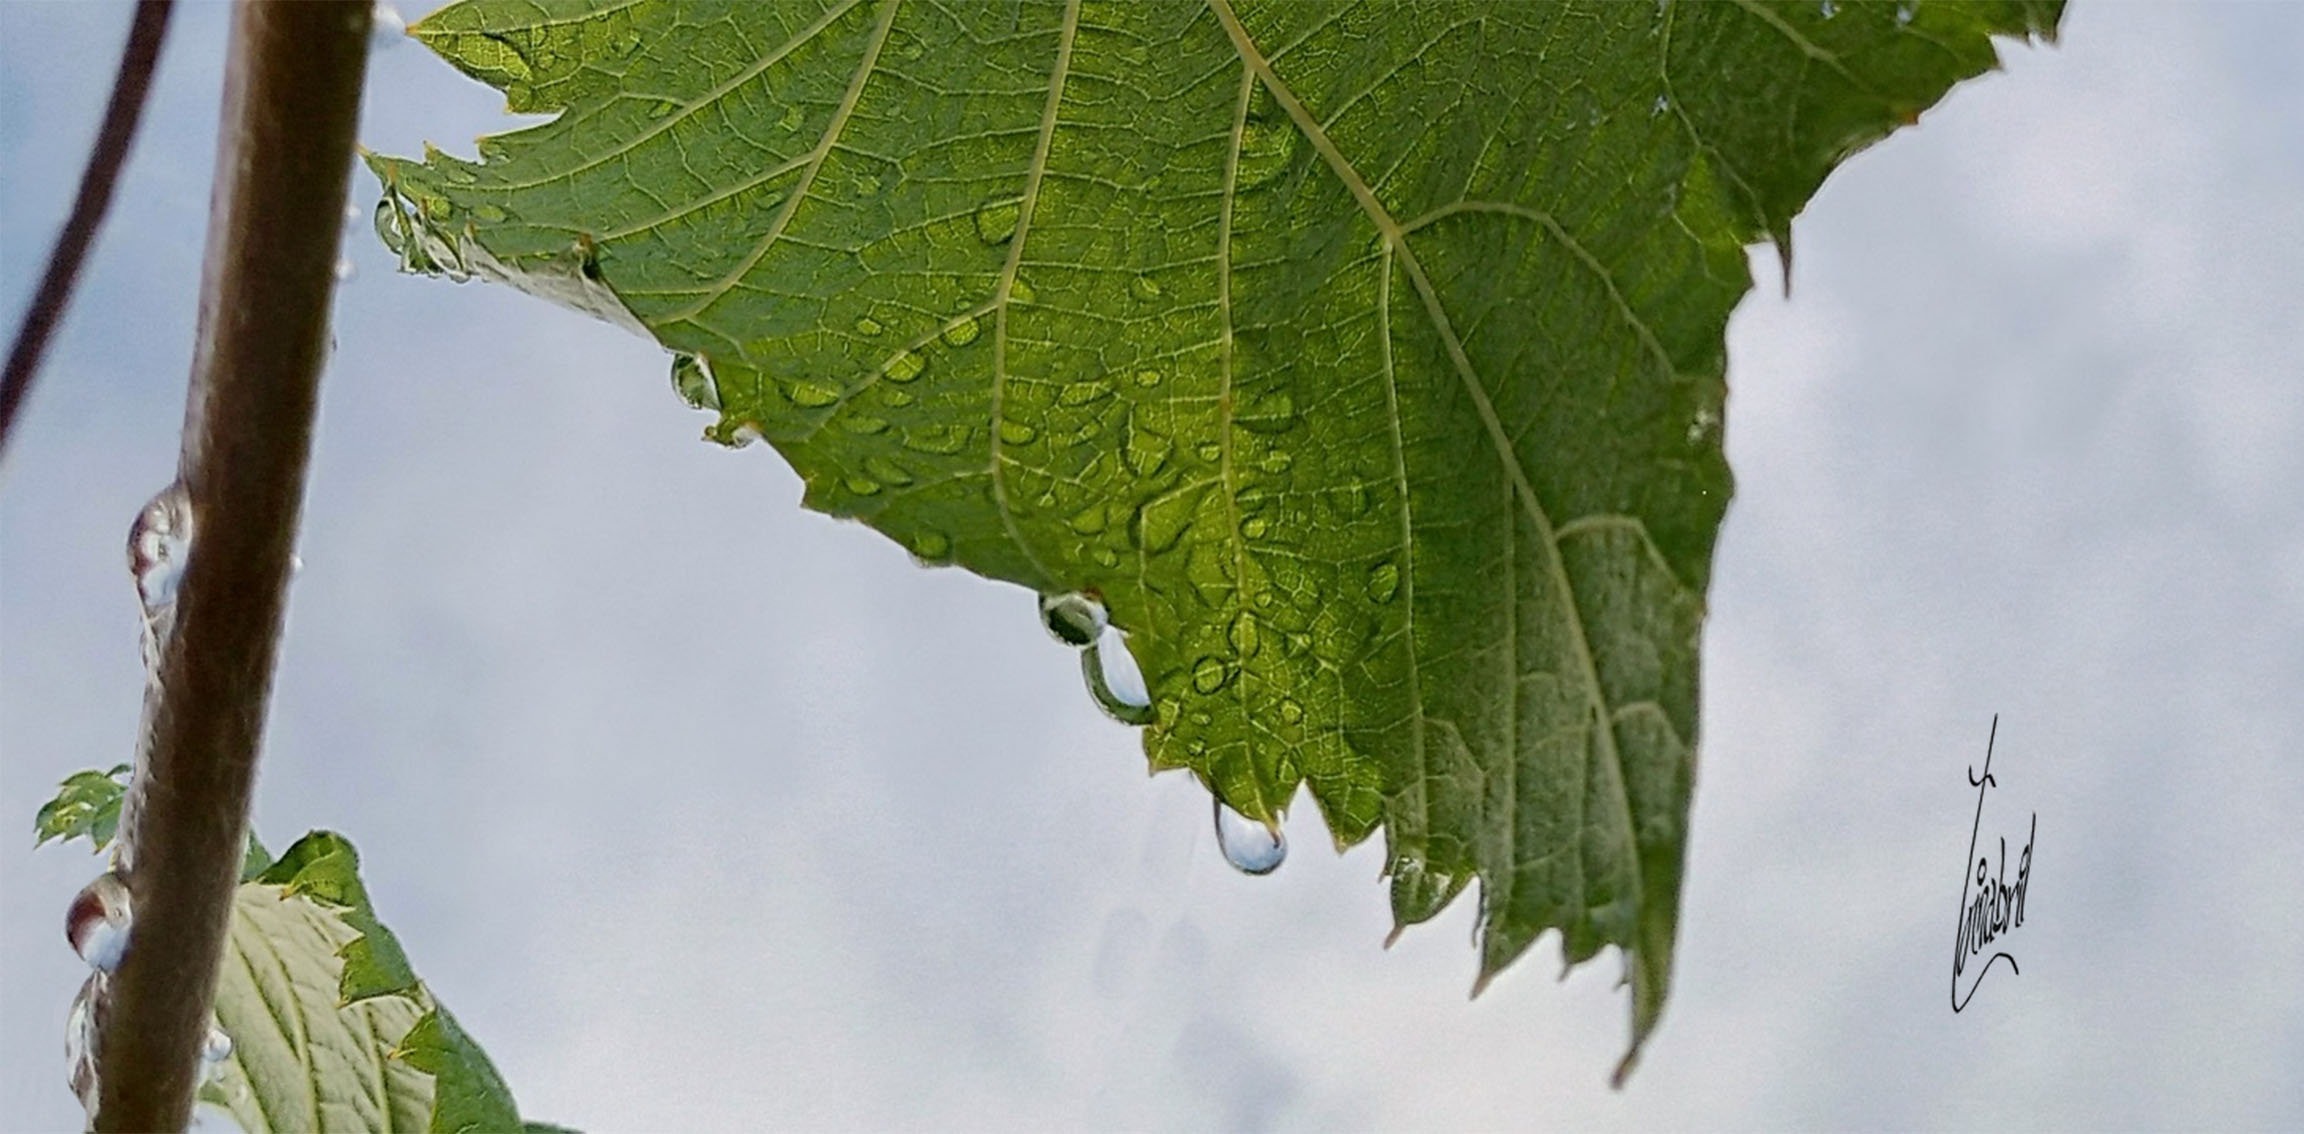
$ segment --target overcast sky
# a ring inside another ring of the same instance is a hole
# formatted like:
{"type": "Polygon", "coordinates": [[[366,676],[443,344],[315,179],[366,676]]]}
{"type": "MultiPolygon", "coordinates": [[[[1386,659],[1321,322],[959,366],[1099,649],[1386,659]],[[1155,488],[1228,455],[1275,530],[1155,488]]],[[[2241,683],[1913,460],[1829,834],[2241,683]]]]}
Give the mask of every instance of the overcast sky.
{"type": "MultiPolygon", "coordinates": [[[[1472,1003],[1471,902],[1380,950],[1389,925],[1376,844],[1336,856],[1309,805],[1290,819],[1295,855],[1271,877],[1241,877],[1215,853],[1203,792],[1183,775],[1147,779],[1135,733],[1098,715],[1023,591],[914,563],[878,534],[800,510],[798,481],[771,451],[705,445],[651,344],[508,290],[399,276],[364,228],[343,290],[256,820],[275,847],[318,825],[356,838],[376,902],[438,994],[489,1048],[529,1115],[599,1131],[768,1128],[2304,1128],[2304,330],[2304,6],[2080,3],[2058,48],[2028,49],[1834,175],[1799,221],[1792,298],[1779,297],[1772,253],[1731,327],[1727,439],[1739,486],[1720,542],[1705,643],[1702,749],[1673,1002],[1627,1091],[1606,1089],[1629,1014],[1612,953],[1560,983],[1550,938],[1472,1003]],[[1949,942],[1976,797],[1965,779],[2001,715],[1985,838],[2039,821],[2026,922],[1966,1013],[1948,1010],[1949,942]]],[[[226,10],[183,6],[122,197],[0,481],[0,1128],[76,1130],[60,1045],[80,966],[61,938],[62,910],[98,865],[81,850],[29,850],[29,817],[66,773],[128,759],[142,685],[122,540],[135,509],[173,474],[211,163],[226,10]]],[[[0,300],[12,327],[68,202],[127,22],[125,3],[0,3],[0,300]]],[[[391,153],[504,128],[500,99],[408,43],[375,57],[361,140],[391,153]]]]}

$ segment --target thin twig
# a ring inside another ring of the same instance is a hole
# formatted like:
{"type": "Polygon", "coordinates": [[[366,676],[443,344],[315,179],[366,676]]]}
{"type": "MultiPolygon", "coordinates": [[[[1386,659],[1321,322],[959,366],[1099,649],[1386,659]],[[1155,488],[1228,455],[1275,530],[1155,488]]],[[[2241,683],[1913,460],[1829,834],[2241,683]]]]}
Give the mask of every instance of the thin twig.
{"type": "Polygon", "coordinates": [[[0,380],[0,458],[4,458],[18,414],[28,394],[53,331],[65,311],[87,253],[107,211],[138,126],[164,38],[173,0],[139,0],[111,95],[69,217],[55,244],[39,287],[19,329],[0,380]]]}
{"type": "Polygon", "coordinates": [[[241,0],[235,7],[179,480],[187,489],[196,532],[175,602],[175,626],[164,646],[140,778],[144,793],[129,876],[135,920],[131,945],[114,981],[98,1066],[101,1094],[93,1125],[99,1131],[182,1130],[189,1118],[239,867],[309,450],[318,379],[329,347],[328,316],[371,20],[369,0],[285,4],[241,0]]]}

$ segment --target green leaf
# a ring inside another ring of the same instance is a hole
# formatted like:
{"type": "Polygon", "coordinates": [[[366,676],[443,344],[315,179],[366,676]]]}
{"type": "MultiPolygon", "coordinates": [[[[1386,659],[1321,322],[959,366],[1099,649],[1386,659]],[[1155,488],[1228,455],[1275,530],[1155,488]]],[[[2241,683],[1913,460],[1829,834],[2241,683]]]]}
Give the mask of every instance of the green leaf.
{"type": "Polygon", "coordinates": [[[1428,919],[1478,877],[1483,982],[1553,928],[1572,964],[1613,943],[1628,951],[1635,1053],[1668,987],[1697,732],[1698,650],[1714,540],[1732,488],[1722,449],[1726,317],[1750,285],[1745,245],[1772,237],[1789,263],[1790,219],[1834,165],[1996,63],[1990,36],[2051,33],[2057,2],[1341,5],[1276,2],[679,4],[665,0],[466,0],[412,29],[443,58],[552,123],[480,141],[480,160],[370,158],[387,190],[377,225],[409,269],[499,280],[653,336],[675,352],[675,389],[718,415],[714,439],[768,438],[806,479],[809,506],[876,526],[918,555],[1047,592],[1094,592],[1125,630],[1156,701],[1144,742],[1155,767],[1190,767],[1244,815],[1270,818],[1307,782],[1340,845],[1386,827],[1397,921],[1428,919]]]}
{"type": "Polygon", "coordinates": [[[433,1134],[524,1130],[509,1089],[479,1046],[445,1010],[436,1009],[418,1021],[401,1042],[395,1056],[435,1076],[438,1103],[428,1128],[433,1134]]]}
{"type": "Polygon", "coordinates": [[[342,949],[343,968],[339,986],[340,1001],[347,1005],[380,995],[414,995],[419,981],[396,936],[378,921],[358,872],[358,854],[348,839],[333,832],[314,831],[292,845],[258,877],[257,881],[281,886],[286,894],[308,896],[338,908],[342,918],[359,934],[342,949]]]}
{"type": "Polygon", "coordinates": [[[204,1099],[227,1108],[247,1131],[350,1130],[513,1131],[523,1129],[511,1093],[479,1047],[418,982],[399,943],[374,916],[351,842],[332,832],[316,831],[292,844],[258,880],[240,886],[217,1000],[218,1021],[235,1044],[224,1074],[202,1091],[204,1099]]]}
{"type": "Polygon", "coordinates": [[[359,940],[361,931],[346,919],[343,908],[291,893],[283,886],[258,882],[240,886],[216,996],[217,1022],[234,1044],[221,1076],[202,1090],[202,1099],[226,1108],[248,1134],[295,1131],[379,1131],[421,1128],[433,1111],[434,1076],[389,1056],[428,1006],[411,996],[384,996],[346,1005],[338,994],[344,966],[341,953],[359,940]]]}
{"type": "Polygon", "coordinates": [[[114,837],[130,766],[123,763],[106,772],[87,770],[75,773],[61,782],[57,796],[40,807],[35,817],[36,848],[51,841],[88,838],[97,853],[101,853],[114,837]]]}

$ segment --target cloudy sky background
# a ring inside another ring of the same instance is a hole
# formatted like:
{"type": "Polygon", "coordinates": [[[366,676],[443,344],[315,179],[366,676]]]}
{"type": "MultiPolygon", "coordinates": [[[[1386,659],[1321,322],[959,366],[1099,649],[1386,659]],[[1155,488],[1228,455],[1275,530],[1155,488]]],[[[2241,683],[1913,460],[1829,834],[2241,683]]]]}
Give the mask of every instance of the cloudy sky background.
{"type": "MultiPolygon", "coordinates": [[[[915,565],[892,542],[798,509],[799,482],[771,451],[705,445],[650,344],[507,290],[400,277],[364,228],[343,290],[256,821],[275,846],[316,825],[356,838],[376,901],[438,993],[488,1046],[530,1115],[602,1130],[751,1128],[2304,1127],[2304,330],[2304,6],[2077,3],[2058,48],[2027,50],[1836,174],[1799,220],[1792,299],[1777,294],[1772,253],[1732,326],[1728,442],[1740,486],[1720,543],[1705,648],[1703,743],[1674,998],[1629,1090],[1606,1089],[1628,1018],[1613,953],[1560,982],[1550,938],[1474,1003],[1469,901],[1389,950],[1378,847],[1334,855],[1312,807],[1298,807],[1286,867],[1258,880],[1224,866],[1192,780],[1146,777],[1134,733],[1099,716],[1021,590],[915,565]],[[1948,949],[1974,798],[1964,777],[2001,714],[1986,835],[2040,819],[2027,922],[1967,1013],[1947,1010],[1948,949]]],[[[76,1129],[60,1043],[80,964],[61,940],[62,909],[98,866],[80,850],[29,851],[29,816],[64,774],[129,757],[142,681],[121,542],[134,511],[173,474],[209,180],[226,10],[184,6],[122,195],[0,481],[0,1128],[76,1129]]],[[[0,3],[0,308],[13,326],[67,205],[127,22],[124,3],[0,3]]],[[[499,99],[408,43],[376,55],[361,140],[391,153],[504,128],[499,99]]]]}

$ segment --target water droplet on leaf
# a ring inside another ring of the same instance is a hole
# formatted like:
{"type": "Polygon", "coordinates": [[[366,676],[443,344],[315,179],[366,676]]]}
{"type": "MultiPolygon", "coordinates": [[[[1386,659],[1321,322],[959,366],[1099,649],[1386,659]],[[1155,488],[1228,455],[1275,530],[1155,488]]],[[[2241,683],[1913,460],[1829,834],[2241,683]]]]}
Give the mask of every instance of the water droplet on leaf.
{"type": "Polygon", "coordinates": [[[857,334],[864,337],[876,337],[882,334],[884,330],[883,325],[873,318],[867,316],[858,318],[855,322],[854,327],[857,334]]]}
{"type": "Polygon", "coordinates": [[[1043,624],[1052,636],[1066,645],[1085,648],[1108,626],[1108,614],[1102,603],[1091,596],[1077,592],[1040,596],[1039,605],[1043,624]]]}
{"type": "Polygon", "coordinates": [[[979,238],[987,244],[1003,244],[1014,236],[1020,217],[1020,203],[1013,198],[985,202],[974,213],[974,224],[979,238]]]}
{"type": "Polygon", "coordinates": [[[1038,430],[1031,425],[1021,422],[1003,418],[998,425],[997,432],[1002,443],[1006,445],[1019,446],[1028,445],[1038,437],[1038,430]]]}
{"type": "Polygon", "coordinates": [[[918,378],[925,369],[926,365],[921,356],[911,351],[900,351],[888,360],[884,368],[886,376],[890,381],[898,383],[908,383],[918,378]]]}
{"type": "Polygon", "coordinates": [[[1250,820],[1216,798],[1214,802],[1213,819],[1217,842],[1227,862],[1243,873],[1260,876],[1276,870],[1285,860],[1287,851],[1285,837],[1277,826],[1250,820]]]}
{"type": "Polygon", "coordinates": [[[1195,661],[1192,676],[1192,683],[1195,690],[1203,694],[1213,694],[1220,691],[1232,680],[1236,673],[1236,667],[1223,659],[1208,654],[1195,661]]]}
{"type": "Polygon", "coordinates": [[[1367,592],[1370,599],[1380,604],[1390,602],[1398,592],[1400,583],[1400,574],[1398,566],[1389,560],[1372,566],[1368,575],[1367,592]]]}
{"type": "Polygon", "coordinates": [[[1137,275],[1130,280],[1130,293],[1138,300],[1148,302],[1159,298],[1163,292],[1161,284],[1150,275],[1137,275]]]}
{"type": "Polygon", "coordinates": [[[953,347],[964,347],[976,341],[980,334],[980,324],[975,317],[962,317],[945,328],[941,335],[944,342],[953,347]]]}
{"type": "Polygon", "coordinates": [[[863,463],[863,472],[888,486],[898,488],[909,486],[914,480],[912,474],[901,465],[890,459],[879,456],[866,457],[863,463]]]}
{"type": "Polygon", "coordinates": [[[818,408],[831,405],[841,400],[841,390],[828,383],[812,379],[802,379],[794,382],[787,389],[788,396],[796,405],[806,408],[818,408]]]}

